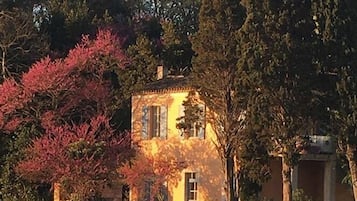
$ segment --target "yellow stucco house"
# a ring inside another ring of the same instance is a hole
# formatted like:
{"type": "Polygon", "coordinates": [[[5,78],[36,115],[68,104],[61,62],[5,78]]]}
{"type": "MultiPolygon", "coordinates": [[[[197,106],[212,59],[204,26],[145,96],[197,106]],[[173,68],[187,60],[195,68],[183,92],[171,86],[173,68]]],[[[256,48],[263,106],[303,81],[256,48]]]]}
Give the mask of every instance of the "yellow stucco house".
{"type": "MultiPolygon", "coordinates": [[[[182,129],[177,128],[178,118],[184,116],[184,108],[183,104],[192,89],[189,87],[187,78],[182,76],[168,76],[163,67],[158,67],[158,79],[147,85],[140,91],[133,94],[132,99],[132,140],[139,143],[141,149],[144,154],[163,159],[172,158],[179,162],[184,162],[187,166],[178,173],[178,177],[167,181],[163,184],[167,191],[167,196],[161,201],[225,201],[224,174],[221,161],[215,146],[216,137],[210,124],[204,119],[200,119],[199,126],[195,126],[187,133],[183,133],[182,129]]],[[[314,136],[311,143],[316,148],[311,152],[303,155],[299,165],[295,167],[291,176],[293,189],[301,189],[315,201],[353,201],[350,186],[341,183],[336,177],[336,157],[331,139],[325,136],[314,136]]],[[[261,196],[275,201],[282,201],[281,158],[273,155],[270,164],[272,177],[263,187],[261,196]]],[[[129,199],[124,195],[122,186],[117,186],[103,193],[104,197],[111,201],[146,201],[147,199],[134,189],[130,189],[129,199]]],[[[204,117],[209,111],[202,101],[199,105],[204,117]]],[[[59,201],[59,188],[55,188],[55,201],[59,201]]],[[[146,193],[150,193],[149,189],[146,193]]]]}
{"type": "MultiPolygon", "coordinates": [[[[211,126],[208,121],[204,121],[201,127],[192,130],[188,136],[184,136],[181,130],[177,128],[177,119],[183,115],[183,103],[192,89],[188,85],[187,78],[180,76],[168,76],[163,67],[159,65],[157,75],[157,80],[149,84],[142,90],[132,95],[132,129],[133,139],[139,142],[144,153],[157,157],[163,158],[167,157],[174,158],[178,161],[186,162],[188,166],[180,172],[180,177],[173,181],[167,181],[166,186],[169,194],[166,200],[173,201],[225,201],[224,186],[224,175],[220,158],[214,144],[216,137],[211,126]]],[[[340,180],[336,179],[336,158],[332,139],[326,136],[311,136],[313,150],[303,155],[299,164],[294,169],[291,176],[293,189],[301,189],[315,201],[344,201],[353,200],[349,185],[340,184],[340,180]]],[[[273,155],[270,163],[272,178],[263,186],[261,197],[277,201],[282,201],[281,157],[273,155]]],[[[142,201],[135,195],[131,195],[131,201],[142,201]]],[[[205,115],[209,112],[202,102],[201,107],[205,115]]]]}
{"type": "MultiPolygon", "coordinates": [[[[164,68],[158,67],[158,80],[147,85],[142,91],[135,93],[132,97],[132,133],[134,141],[139,141],[143,152],[152,156],[165,158],[169,157],[186,163],[187,167],[181,171],[180,176],[173,181],[167,181],[166,185],[168,192],[168,200],[177,201],[221,201],[224,197],[224,181],[221,163],[214,143],[215,137],[209,124],[205,122],[199,127],[194,127],[188,134],[184,135],[181,129],[175,127],[178,122],[177,118],[183,116],[183,102],[187,97],[191,89],[188,87],[186,78],[179,76],[165,76],[164,68]]],[[[131,201],[140,200],[136,195],[131,195],[131,201]]],[[[203,103],[200,106],[205,114],[206,109],[203,103]]]]}

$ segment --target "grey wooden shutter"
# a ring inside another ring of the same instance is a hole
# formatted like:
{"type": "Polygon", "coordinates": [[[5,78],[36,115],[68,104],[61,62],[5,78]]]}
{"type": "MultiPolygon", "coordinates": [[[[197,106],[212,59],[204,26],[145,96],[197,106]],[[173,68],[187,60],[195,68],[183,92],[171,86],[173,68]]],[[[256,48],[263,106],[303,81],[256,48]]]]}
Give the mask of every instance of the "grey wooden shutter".
{"type": "Polygon", "coordinates": [[[167,107],[165,106],[160,106],[160,138],[162,139],[166,139],[167,137],[167,120],[168,116],[167,113],[167,107]]]}
{"type": "Polygon", "coordinates": [[[144,106],[142,109],[142,130],[141,135],[143,140],[149,139],[148,138],[148,131],[149,115],[149,108],[148,106],[144,106]]]}
{"type": "Polygon", "coordinates": [[[199,120],[201,125],[199,128],[198,132],[198,136],[200,139],[204,139],[205,138],[205,134],[206,120],[205,115],[206,117],[205,109],[205,105],[203,104],[199,104],[198,106],[199,108],[202,112],[202,117],[201,115],[199,120]]]}
{"type": "MultiPolygon", "coordinates": [[[[184,110],[185,112],[185,107],[183,105],[179,105],[179,109],[178,118],[180,118],[185,116],[184,110]]],[[[180,139],[184,139],[184,129],[178,129],[178,132],[180,136],[180,139]]],[[[184,123],[185,120],[184,119],[183,117],[182,119],[177,123],[184,123]]]]}

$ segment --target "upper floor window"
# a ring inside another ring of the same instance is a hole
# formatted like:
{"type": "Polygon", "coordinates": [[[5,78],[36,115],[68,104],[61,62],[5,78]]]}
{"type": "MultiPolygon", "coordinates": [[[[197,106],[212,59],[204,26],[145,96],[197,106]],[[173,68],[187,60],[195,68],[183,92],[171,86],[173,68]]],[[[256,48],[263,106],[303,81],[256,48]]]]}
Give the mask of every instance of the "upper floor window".
{"type": "Polygon", "coordinates": [[[197,201],[198,199],[198,186],[197,173],[195,172],[189,172],[185,173],[185,201],[197,201]]]}
{"type": "Polygon", "coordinates": [[[164,139],[166,139],[167,133],[167,110],[166,106],[157,106],[154,105],[150,106],[144,106],[142,109],[142,139],[151,139],[156,137],[164,139]]]}
{"type": "Polygon", "coordinates": [[[194,137],[200,138],[203,139],[205,135],[205,105],[201,104],[195,104],[193,105],[181,105],[179,109],[179,116],[177,119],[178,123],[177,121],[176,127],[179,129],[181,137],[185,138],[194,137]]]}

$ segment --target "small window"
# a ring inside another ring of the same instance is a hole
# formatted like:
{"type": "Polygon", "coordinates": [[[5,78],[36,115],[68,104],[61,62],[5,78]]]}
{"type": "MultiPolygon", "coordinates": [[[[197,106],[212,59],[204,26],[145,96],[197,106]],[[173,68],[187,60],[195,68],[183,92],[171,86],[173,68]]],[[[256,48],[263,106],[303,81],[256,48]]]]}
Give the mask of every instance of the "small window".
{"type": "Polygon", "coordinates": [[[196,105],[189,107],[185,107],[184,105],[180,105],[179,112],[179,117],[177,118],[177,122],[176,127],[179,129],[181,137],[185,138],[196,137],[202,139],[204,139],[205,133],[205,106],[202,104],[196,104],[196,105]]]}
{"type": "Polygon", "coordinates": [[[160,137],[160,107],[158,106],[150,106],[149,109],[149,138],[158,137],[160,137]]]}
{"type": "MultiPolygon", "coordinates": [[[[165,182],[159,186],[157,190],[154,191],[154,183],[151,181],[145,181],[144,184],[144,188],[142,192],[141,193],[141,199],[139,200],[148,201],[167,201],[168,199],[168,194],[167,183],[165,182]]],[[[155,188],[157,188],[156,186],[155,188]]]]}
{"type": "Polygon", "coordinates": [[[185,201],[197,201],[198,199],[198,186],[197,177],[197,173],[193,172],[188,172],[186,173],[185,174],[185,201]]]}
{"type": "Polygon", "coordinates": [[[167,125],[167,110],[166,106],[144,106],[142,112],[143,116],[142,117],[142,138],[145,139],[159,138],[166,139],[167,125]]]}
{"type": "Polygon", "coordinates": [[[152,194],[152,186],[153,182],[151,181],[145,181],[144,185],[144,189],[143,189],[144,191],[142,193],[142,200],[145,201],[150,201],[152,194]]]}

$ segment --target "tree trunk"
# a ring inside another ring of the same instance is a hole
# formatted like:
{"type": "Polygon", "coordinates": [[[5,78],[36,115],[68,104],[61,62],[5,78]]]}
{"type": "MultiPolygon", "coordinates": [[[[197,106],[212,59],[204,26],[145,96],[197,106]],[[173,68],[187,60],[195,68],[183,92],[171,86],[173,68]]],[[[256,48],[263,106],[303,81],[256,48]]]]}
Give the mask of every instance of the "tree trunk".
{"type": "Polygon", "coordinates": [[[233,172],[234,166],[233,158],[229,156],[225,158],[225,164],[226,182],[226,200],[229,201],[235,201],[234,190],[234,176],[233,172]]]}
{"type": "Polygon", "coordinates": [[[349,164],[350,173],[352,181],[353,195],[354,193],[354,200],[356,200],[357,201],[357,164],[355,160],[355,155],[356,147],[355,145],[347,144],[346,156],[349,164]]]}
{"type": "Polygon", "coordinates": [[[289,165],[284,157],[282,157],[282,171],[283,189],[283,201],[292,201],[292,190],[291,177],[291,173],[292,169],[289,165]]]}
{"type": "Polygon", "coordinates": [[[2,73],[1,71],[3,79],[7,78],[6,77],[6,73],[5,60],[6,55],[5,51],[2,51],[2,56],[1,65],[2,73]]]}

